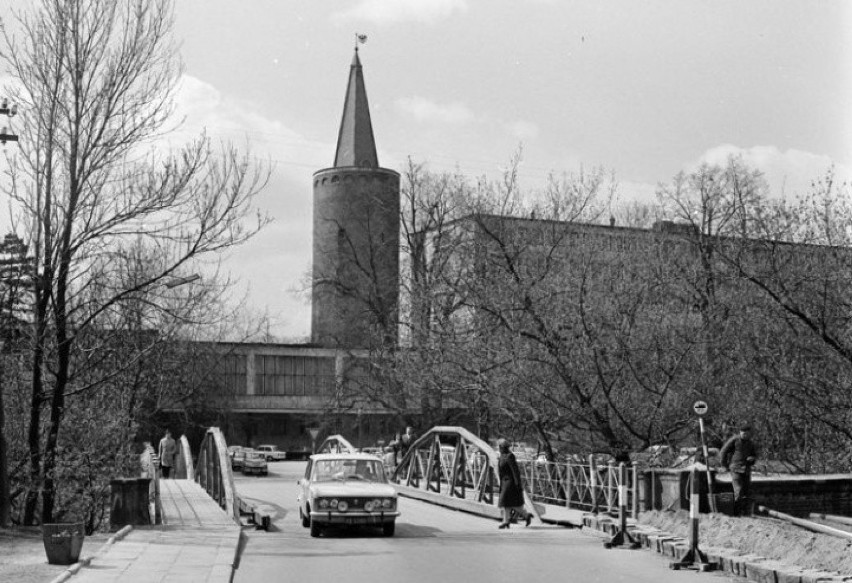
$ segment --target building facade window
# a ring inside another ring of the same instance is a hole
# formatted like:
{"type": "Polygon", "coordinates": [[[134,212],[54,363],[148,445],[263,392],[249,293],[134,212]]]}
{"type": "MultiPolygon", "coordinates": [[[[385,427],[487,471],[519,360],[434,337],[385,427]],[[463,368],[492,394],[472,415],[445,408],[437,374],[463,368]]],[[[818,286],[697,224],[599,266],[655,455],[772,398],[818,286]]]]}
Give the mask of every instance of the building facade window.
{"type": "Polygon", "coordinates": [[[220,377],[225,389],[229,394],[236,395],[247,395],[247,380],[246,355],[228,354],[222,357],[219,361],[221,369],[220,377]]]}
{"type": "Polygon", "coordinates": [[[256,394],[263,395],[306,396],[319,396],[332,394],[335,386],[335,363],[334,358],[322,357],[279,355],[257,355],[255,360],[256,372],[256,394]]]}

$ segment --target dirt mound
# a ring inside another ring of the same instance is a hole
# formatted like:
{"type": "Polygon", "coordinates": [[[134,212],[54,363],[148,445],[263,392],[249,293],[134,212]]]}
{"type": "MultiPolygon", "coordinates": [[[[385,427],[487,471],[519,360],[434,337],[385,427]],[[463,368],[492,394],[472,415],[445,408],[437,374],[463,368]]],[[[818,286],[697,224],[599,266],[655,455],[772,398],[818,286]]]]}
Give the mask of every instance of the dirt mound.
{"type": "MultiPolygon", "coordinates": [[[[834,571],[843,574],[852,574],[852,541],[808,531],[779,520],[764,518],[735,518],[720,514],[702,514],[699,523],[699,545],[733,549],[742,552],[752,553],[793,566],[834,571]]],[[[640,514],[639,522],[685,538],[689,537],[689,513],[685,511],[669,512],[653,511],[640,514]]]]}

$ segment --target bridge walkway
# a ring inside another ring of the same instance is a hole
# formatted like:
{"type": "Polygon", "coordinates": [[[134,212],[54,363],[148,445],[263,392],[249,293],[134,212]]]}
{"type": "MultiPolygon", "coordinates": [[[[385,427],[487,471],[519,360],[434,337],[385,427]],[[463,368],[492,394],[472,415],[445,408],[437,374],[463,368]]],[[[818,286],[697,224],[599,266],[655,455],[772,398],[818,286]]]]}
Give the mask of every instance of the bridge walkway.
{"type": "Polygon", "coordinates": [[[226,583],[230,581],[240,539],[241,527],[194,481],[177,479],[162,479],[159,484],[163,518],[163,525],[144,527],[135,527],[117,544],[105,546],[103,552],[96,553],[89,565],[71,579],[72,583],[194,583],[201,581],[213,583],[226,583]]]}

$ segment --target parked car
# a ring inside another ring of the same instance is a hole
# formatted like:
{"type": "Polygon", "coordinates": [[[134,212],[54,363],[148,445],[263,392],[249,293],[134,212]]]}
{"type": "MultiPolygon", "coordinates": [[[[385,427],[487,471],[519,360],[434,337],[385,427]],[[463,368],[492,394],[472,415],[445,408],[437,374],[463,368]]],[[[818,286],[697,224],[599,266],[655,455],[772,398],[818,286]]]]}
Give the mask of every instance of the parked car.
{"type": "Polygon", "coordinates": [[[309,460],[303,479],[299,480],[300,490],[297,498],[302,526],[308,528],[312,537],[318,537],[325,526],[381,526],[384,536],[393,536],[398,515],[396,490],[387,481],[381,459],[376,456],[362,453],[313,454],[309,460]]]}
{"type": "Polygon", "coordinates": [[[245,448],[238,446],[229,446],[228,451],[231,462],[231,466],[233,470],[242,470],[245,458],[245,448]]]}
{"type": "Polygon", "coordinates": [[[243,474],[249,474],[268,475],[268,467],[265,455],[261,452],[253,450],[245,450],[245,457],[242,469],[243,474]]]}
{"type": "Polygon", "coordinates": [[[255,450],[265,455],[266,461],[281,461],[286,459],[287,455],[285,451],[279,450],[277,445],[267,444],[256,446],[255,450]]]}

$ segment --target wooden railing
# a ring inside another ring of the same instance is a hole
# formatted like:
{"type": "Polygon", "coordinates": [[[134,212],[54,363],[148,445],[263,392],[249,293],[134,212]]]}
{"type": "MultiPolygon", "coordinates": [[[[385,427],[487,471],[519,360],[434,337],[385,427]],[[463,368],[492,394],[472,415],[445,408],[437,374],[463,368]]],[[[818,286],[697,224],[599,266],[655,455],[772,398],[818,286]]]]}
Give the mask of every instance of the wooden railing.
{"type": "Polygon", "coordinates": [[[207,430],[198,455],[198,462],[194,478],[227,513],[239,522],[239,510],[231,465],[224,436],[218,427],[212,427],[207,430]]]}

